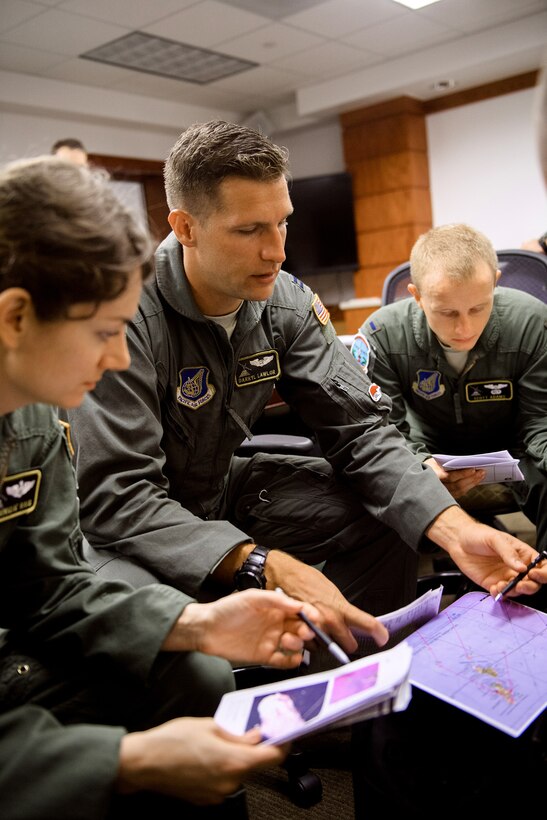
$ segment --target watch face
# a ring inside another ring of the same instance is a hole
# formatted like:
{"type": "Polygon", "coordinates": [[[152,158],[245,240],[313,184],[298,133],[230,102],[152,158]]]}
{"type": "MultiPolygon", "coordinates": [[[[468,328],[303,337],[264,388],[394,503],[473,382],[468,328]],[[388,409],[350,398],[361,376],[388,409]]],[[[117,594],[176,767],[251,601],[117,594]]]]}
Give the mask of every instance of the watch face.
{"type": "Polygon", "coordinates": [[[263,589],[265,585],[263,576],[251,571],[242,570],[237,574],[236,585],[238,590],[251,589],[263,589]]]}

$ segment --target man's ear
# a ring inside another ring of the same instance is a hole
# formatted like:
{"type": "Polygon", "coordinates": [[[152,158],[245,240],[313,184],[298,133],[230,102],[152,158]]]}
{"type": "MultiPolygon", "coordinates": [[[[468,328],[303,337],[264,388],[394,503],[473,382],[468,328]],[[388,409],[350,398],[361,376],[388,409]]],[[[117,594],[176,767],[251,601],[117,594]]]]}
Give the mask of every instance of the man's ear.
{"type": "Polygon", "coordinates": [[[495,284],[497,284],[501,275],[501,270],[498,269],[496,272],[495,277],[495,284]]]}
{"type": "Polygon", "coordinates": [[[168,216],[168,221],[179,242],[184,246],[191,247],[195,246],[195,221],[191,214],[181,209],[171,210],[168,216]]]}
{"type": "Polygon", "coordinates": [[[417,288],[413,283],[409,283],[407,286],[408,291],[415,300],[417,304],[421,306],[421,297],[419,292],[417,288]]]}
{"type": "Polygon", "coordinates": [[[28,291],[22,288],[16,287],[12,287],[0,292],[0,339],[6,348],[13,349],[17,347],[26,327],[28,319],[33,312],[33,306],[31,297],[28,291]]]}

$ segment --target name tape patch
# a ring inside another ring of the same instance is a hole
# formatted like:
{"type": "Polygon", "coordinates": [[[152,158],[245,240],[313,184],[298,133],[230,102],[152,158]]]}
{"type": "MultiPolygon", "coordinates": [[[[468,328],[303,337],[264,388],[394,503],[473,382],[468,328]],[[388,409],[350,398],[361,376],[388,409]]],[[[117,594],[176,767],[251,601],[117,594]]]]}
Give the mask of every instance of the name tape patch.
{"type": "Polygon", "coordinates": [[[278,350],[273,349],[262,351],[240,358],[237,363],[235,377],[235,383],[237,388],[242,388],[259,382],[278,379],[281,373],[278,350]]]}
{"type": "Polygon", "coordinates": [[[470,382],[465,386],[466,394],[466,400],[470,403],[490,401],[508,401],[513,399],[513,387],[512,382],[507,380],[499,381],[489,381],[482,382],[470,382]]]}
{"type": "Polygon", "coordinates": [[[0,486],[0,523],[19,516],[30,514],[36,508],[38,499],[42,473],[38,468],[5,477],[0,486]]]}

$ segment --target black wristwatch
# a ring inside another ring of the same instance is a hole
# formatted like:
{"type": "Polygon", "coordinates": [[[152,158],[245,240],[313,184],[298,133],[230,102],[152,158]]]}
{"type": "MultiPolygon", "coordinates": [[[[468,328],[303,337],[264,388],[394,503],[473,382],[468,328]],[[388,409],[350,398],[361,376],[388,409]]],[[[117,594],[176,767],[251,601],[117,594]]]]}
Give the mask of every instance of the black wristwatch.
{"type": "Polygon", "coordinates": [[[540,237],[539,237],[537,241],[543,250],[543,253],[547,254],[547,232],[546,232],[540,237]]]}
{"type": "Polygon", "coordinates": [[[265,589],[266,585],[265,568],[265,564],[269,549],[258,544],[249,554],[243,564],[234,574],[234,583],[237,590],[253,589],[265,589]]]}

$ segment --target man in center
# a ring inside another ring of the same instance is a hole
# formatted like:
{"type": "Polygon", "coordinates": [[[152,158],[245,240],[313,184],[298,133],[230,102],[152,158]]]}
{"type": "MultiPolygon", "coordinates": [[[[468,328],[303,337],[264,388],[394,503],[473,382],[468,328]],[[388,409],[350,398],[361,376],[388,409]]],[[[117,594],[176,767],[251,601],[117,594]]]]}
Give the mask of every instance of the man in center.
{"type": "MultiPolygon", "coordinates": [[[[181,134],[164,167],[171,233],[156,251],[156,279],[146,287],[137,317],[127,330],[132,363],[126,373],[109,373],[70,418],[76,443],[82,527],[91,545],[89,556],[100,572],[130,576],[135,563],[159,579],[196,596],[218,595],[247,586],[281,587],[290,595],[331,606],[338,636],[341,627],[358,624],[363,612],[382,614],[410,601],[416,592],[417,550],[433,542],[447,550],[463,571],[488,591],[510,578],[536,554],[527,544],[476,522],[463,512],[435,475],[414,456],[395,427],[388,422],[391,403],[367,377],[337,336],[321,299],[294,276],[281,271],[291,206],[287,152],[257,131],[222,121],[192,125],[181,134]],[[247,459],[233,455],[264,411],[274,388],[315,435],[325,458],[259,453],[247,459]]],[[[519,585],[518,592],[536,591],[543,569],[519,585]]]]}

